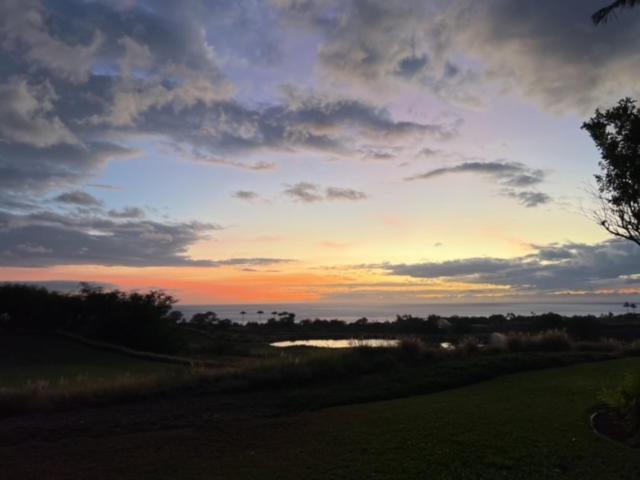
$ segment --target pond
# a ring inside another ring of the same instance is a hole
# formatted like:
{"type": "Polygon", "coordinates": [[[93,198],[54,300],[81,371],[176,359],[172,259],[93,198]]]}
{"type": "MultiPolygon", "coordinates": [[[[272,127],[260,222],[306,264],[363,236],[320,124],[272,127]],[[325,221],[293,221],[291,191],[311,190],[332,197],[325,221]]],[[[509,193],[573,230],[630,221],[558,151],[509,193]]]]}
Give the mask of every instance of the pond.
{"type": "MultiPolygon", "coordinates": [[[[368,347],[398,347],[401,341],[397,339],[365,339],[352,338],[348,339],[311,339],[299,340],[281,341],[270,343],[270,346],[281,348],[301,346],[307,347],[328,348],[343,348],[368,347]]],[[[448,342],[440,342],[439,347],[445,350],[455,350],[455,344],[448,342]]]]}
{"type": "Polygon", "coordinates": [[[280,348],[285,347],[291,347],[300,346],[326,348],[339,348],[370,347],[397,347],[399,344],[399,340],[395,339],[360,339],[353,338],[349,339],[312,339],[302,340],[282,341],[274,342],[269,345],[280,348]]]}

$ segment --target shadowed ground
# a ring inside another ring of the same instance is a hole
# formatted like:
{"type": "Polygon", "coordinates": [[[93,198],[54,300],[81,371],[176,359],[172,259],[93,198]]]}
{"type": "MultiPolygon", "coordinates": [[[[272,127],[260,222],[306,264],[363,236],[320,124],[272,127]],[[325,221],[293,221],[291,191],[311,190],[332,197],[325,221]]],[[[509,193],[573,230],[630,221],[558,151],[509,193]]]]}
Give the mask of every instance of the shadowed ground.
{"type": "Polygon", "coordinates": [[[0,425],[0,461],[7,478],[217,478],[225,479],[401,478],[533,478],[628,479],[640,478],[640,454],[595,437],[588,427],[588,416],[600,387],[615,383],[625,371],[640,368],[640,359],[632,358],[517,374],[467,387],[424,396],[331,408],[302,414],[273,416],[276,393],[261,395],[168,398],[142,404],[86,409],[80,412],[43,414],[7,419],[0,425]]]}

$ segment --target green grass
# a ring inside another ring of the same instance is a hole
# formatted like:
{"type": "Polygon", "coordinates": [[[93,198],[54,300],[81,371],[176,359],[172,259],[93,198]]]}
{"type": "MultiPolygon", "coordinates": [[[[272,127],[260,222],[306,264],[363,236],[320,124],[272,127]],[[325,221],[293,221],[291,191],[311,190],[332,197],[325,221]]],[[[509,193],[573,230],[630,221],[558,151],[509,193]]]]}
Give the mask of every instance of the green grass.
{"type": "Polygon", "coordinates": [[[473,478],[538,479],[542,478],[609,479],[640,478],[640,453],[611,444],[595,436],[589,429],[588,416],[596,401],[598,391],[619,381],[625,371],[640,370],[640,359],[621,359],[507,376],[472,386],[430,395],[390,401],[342,407],[265,422],[257,428],[231,436],[216,457],[219,478],[304,479],[336,478],[355,479],[473,478]]]}
{"type": "Polygon", "coordinates": [[[117,434],[92,435],[91,442],[82,442],[72,436],[56,443],[40,442],[0,447],[5,472],[15,474],[13,478],[113,478],[262,480],[367,479],[577,479],[619,480],[640,478],[640,455],[638,451],[617,446],[594,435],[588,425],[588,417],[601,388],[618,383],[624,372],[640,369],[640,358],[628,358],[511,375],[466,387],[434,394],[388,401],[331,408],[314,412],[271,418],[222,419],[208,425],[117,434]]]}
{"type": "Polygon", "coordinates": [[[7,336],[0,335],[0,388],[21,388],[38,383],[45,383],[53,387],[62,385],[67,386],[76,386],[80,384],[108,382],[120,378],[124,375],[137,378],[163,374],[175,371],[178,366],[143,360],[128,356],[96,349],[68,340],[54,336],[15,335],[7,336]]]}
{"type": "Polygon", "coordinates": [[[79,441],[72,435],[62,441],[26,443],[15,446],[0,446],[0,459],[14,478],[128,478],[305,480],[322,479],[581,479],[616,480],[640,478],[640,452],[615,445],[596,436],[589,428],[588,418],[602,388],[615,386],[627,372],[640,370],[640,358],[626,358],[509,375],[474,385],[432,394],[379,402],[329,408],[317,411],[270,418],[248,417],[217,420],[209,424],[130,431],[123,434],[93,434],[90,442],[79,441]]]}

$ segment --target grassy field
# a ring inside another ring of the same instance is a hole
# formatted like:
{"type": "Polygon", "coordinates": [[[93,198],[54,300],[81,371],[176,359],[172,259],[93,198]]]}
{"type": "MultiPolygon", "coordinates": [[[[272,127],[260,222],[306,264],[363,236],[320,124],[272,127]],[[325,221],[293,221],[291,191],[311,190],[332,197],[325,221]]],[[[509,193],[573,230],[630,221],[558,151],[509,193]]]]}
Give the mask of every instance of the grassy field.
{"type": "Polygon", "coordinates": [[[420,397],[336,408],[267,423],[247,437],[249,456],[235,448],[223,448],[217,459],[222,478],[352,478],[386,478],[391,479],[438,478],[537,479],[544,478],[607,479],[640,478],[640,452],[618,447],[596,437],[588,428],[588,417],[599,389],[620,379],[624,371],[640,368],[640,359],[624,359],[513,375],[468,387],[420,397]]]}
{"type": "Polygon", "coordinates": [[[640,453],[601,440],[589,430],[588,419],[599,389],[617,382],[624,372],[640,368],[640,358],[629,358],[512,375],[454,390],[403,399],[331,408],[314,412],[270,418],[244,418],[188,427],[92,436],[92,442],[80,442],[72,436],[56,443],[29,443],[11,447],[0,445],[0,456],[7,472],[15,472],[16,478],[84,478],[259,479],[610,479],[640,479],[640,453]],[[21,462],[20,458],[30,458],[32,462],[21,462]]]}
{"type": "Polygon", "coordinates": [[[336,408],[265,423],[245,437],[228,439],[230,447],[223,446],[216,459],[221,478],[352,478],[386,478],[390,479],[439,478],[537,479],[542,478],[611,479],[640,478],[640,453],[612,445],[596,437],[589,429],[587,419],[599,389],[619,379],[624,371],[640,368],[640,359],[625,359],[514,375],[464,388],[421,397],[336,408]]]}
{"type": "Polygon", "coordinates": [[[54,336],[27,336],[13,335],[11,336],[0,336],[0,388],[18,388],[39,382],[45,382],[52,386],[63,384],[67,386],[100,382],[107,382],[123,376],[142,377],[167,373],[181,367],[148,361],[88,347],[81,344],[54,336]]]}

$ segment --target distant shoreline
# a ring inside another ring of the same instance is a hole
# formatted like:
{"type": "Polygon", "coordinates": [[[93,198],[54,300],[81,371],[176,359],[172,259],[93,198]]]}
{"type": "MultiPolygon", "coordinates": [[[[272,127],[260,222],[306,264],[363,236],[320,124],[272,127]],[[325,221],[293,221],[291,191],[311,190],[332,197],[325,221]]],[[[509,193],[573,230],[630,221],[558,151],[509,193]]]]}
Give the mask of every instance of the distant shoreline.
{"type": "Polygon", "coordinates": [[[517,302],[447,303],[362,305],[330,303],[237,304],[220,304],[200,305],[178,304],[174,308],[182,312],[188,318],[195,313],[210,311],[217,313],[220,318],[227,318],[234,321],[258,321],[261,316],[263,320],[270,317],[272,311],[288,311],[296,314],[296,319],[301,320],[306,318],[335,319],[351,322],[363,317],[373,321],[387,321],[394,320],[396,316],[406,314],[418,316],[438,315],[443,316],[486,316],[513,313],[517,315],[527,315],[553,312],[564,316],[583,315],[606,315],[610,313],[617,315],[629,312],[624,306],[624,301],[635,301],[634,297],[617,302],[517,302]],[[259,310],[264,311],[262,315],[257,314],[259,310]],[[242,311],[246,312],[243,317],[242,311]]]}

